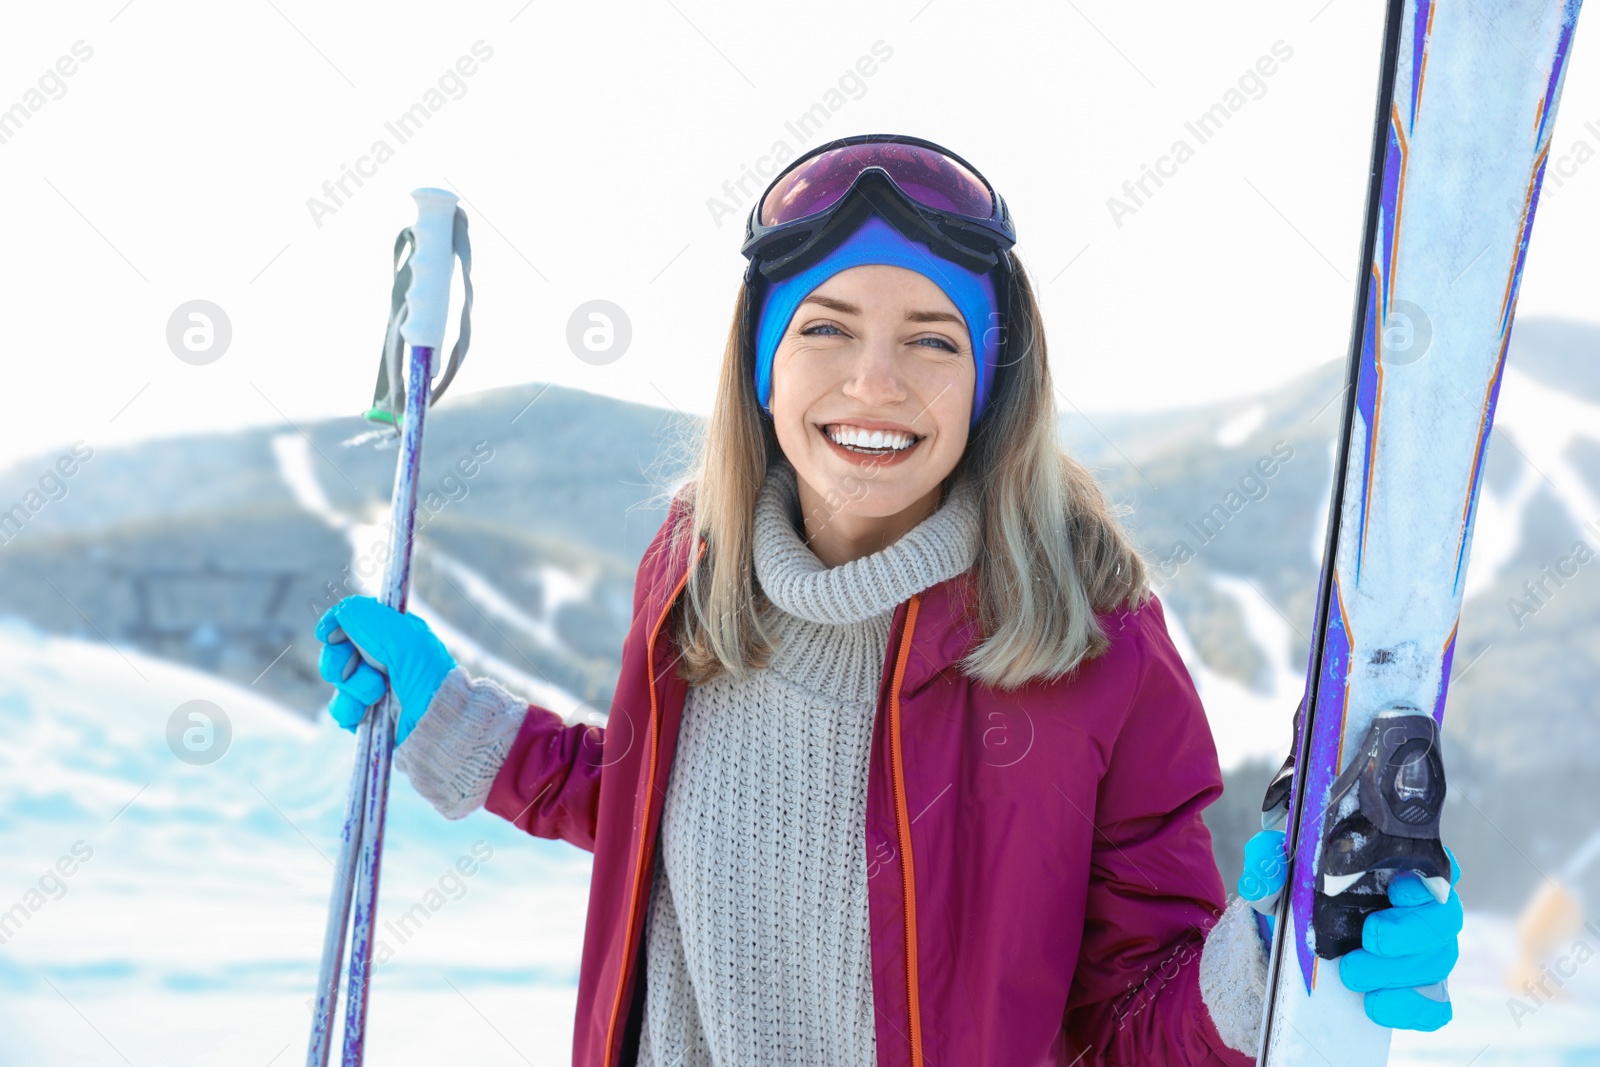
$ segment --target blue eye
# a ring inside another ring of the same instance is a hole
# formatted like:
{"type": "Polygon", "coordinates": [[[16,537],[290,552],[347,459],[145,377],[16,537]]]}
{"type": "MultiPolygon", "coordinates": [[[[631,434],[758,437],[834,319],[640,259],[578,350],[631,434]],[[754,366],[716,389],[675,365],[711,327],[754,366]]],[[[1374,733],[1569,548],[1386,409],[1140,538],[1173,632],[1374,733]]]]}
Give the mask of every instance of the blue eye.
{"type": "Polygon", "coordinates": [[[841,332],[838,327],[830,323],[820,323],[805,328],[800,331],[802,335],[809,335],[822,330],[830,330],[836,333],[841,332]]]}
{"type": "Polygon", "coordinates": [[[930,344],[951,353],[955,353],[959,351],[957,347],[945,339],[937,337],[919,338],[914,344],[930,344]]]}

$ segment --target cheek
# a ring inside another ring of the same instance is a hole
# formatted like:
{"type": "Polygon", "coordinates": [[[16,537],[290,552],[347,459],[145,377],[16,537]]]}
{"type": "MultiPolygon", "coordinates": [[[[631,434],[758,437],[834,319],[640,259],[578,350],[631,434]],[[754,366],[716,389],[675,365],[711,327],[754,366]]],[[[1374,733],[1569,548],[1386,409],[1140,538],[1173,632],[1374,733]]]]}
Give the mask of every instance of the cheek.
{"type": "Polygon", "coordinates": [[[841,389],[849,375],[849,357],[841,352],[811,348],[789,348],[787,344],[775,353],[771,375],[770,408],[776,420],[783,413],[796,420],[803,420],[807,412],[823,399],[841,389]]]}
{"type": "Polygon", "coordinates": [[[775,432],[781,444],[787,447],[797,444],[806,436],[806,416],[820,394],[814,366],[808,366],[805,359],[787,359],[781,350],[774,358],[769,406],[775,432]]]}
{"type": "Polygon", "coordinates": [[[793,362],[784,358],[784,354],[779,352],[773,362],[768,406],[775,422],[782,422],[798,407],[803,407],[799,399],[805,391],[804,384],[796,373],[793,362]]]}
{"type": "Polygon", "coordinates": [[[965,368],[950,368],[936,387],[937,397],[928,404],[928,411],[933,417],[942,437],[952,444],[964,445],[969,431],[975,387],[975,372],[969,363],[965,368]]]}

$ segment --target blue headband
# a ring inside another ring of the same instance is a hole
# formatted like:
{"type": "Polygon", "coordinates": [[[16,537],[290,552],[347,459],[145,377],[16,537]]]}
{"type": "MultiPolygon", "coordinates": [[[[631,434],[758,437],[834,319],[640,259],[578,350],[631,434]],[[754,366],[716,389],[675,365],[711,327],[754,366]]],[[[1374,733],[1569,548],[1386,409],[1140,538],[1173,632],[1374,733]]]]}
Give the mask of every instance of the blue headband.
{"type": "Polygon", "coordinates": [[[919,273],[936,283],[962,313],[973,345],[977,371],[971,421],[975,425],[987,400],[998,359],[1002,331],[989,325],[998,321],[994,283],[987,274],[976,274],[934,254],[926,244],[912,242],[875,214],[823,259],[800,273],[767,286],[756,331],[755,391],[760,405],[770,413],[773,359],[777,348],[798,307],[809,294],[834,275],[861,265],[891,265],[919,273]]]}

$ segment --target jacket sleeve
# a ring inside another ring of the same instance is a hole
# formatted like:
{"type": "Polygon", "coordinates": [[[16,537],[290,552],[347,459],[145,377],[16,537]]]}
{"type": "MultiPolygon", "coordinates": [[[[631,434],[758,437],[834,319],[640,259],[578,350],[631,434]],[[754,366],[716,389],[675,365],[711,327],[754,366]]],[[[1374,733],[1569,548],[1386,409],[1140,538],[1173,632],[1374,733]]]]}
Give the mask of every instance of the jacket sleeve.
{"type": "MultiPolygon", "coordinates": [[[[606,727],[581,723],[568,725],[552,711],[532,706],[517,730],[497,775],[493,779],[483,806],[534,836],[565,840],[592,853],[595,846],[605,755],[606,727]]],[[[652,589],[659,581],[673,550],[674,535],[688,508],[681,495],[672,505],[667,518],[644,553],[635,580],[632,620],[621,656],[625,671],[638,657],[629,653],[644,640],[642,622],[652,589]]]]}
{"type": "Polygon", "coordinates": [[[537,836],[563,839],[588,850],[593,848],[595,806],[598,799],[600,727],[578,724],[569,726],[553,711],[525,702],[489,678],[471,679],[460,666],[451,670],[411,734],[395,750],[394,767],[409,777],[415,789],[448,819],[461,819],[482,806],[537,836]]]}
{"type": "MultiPolygon", "coordinates": [[[[1098,789],[1083,941],[1065,1016],[1068,1037],[1089,1063],[1245,1067],[1254,1057],[1224,1040],[1202,993],[1201,970],[1209,933],[1223,915],[1224,893],[1201,812],[1221,794],[1222,782],[1214,744],[1197,692],[1167,633],[1159,601],[1153,598],[1140,610],[1120,617],[1129,633],[1117,635],[1137,649],[1136,685],[1098,789]]],[[[1212,953],[1213,971],[1221,957],[1212,953]]]]}
{"type": "Polygon", "coordinates": [[[555,712],[532,705],[510,745],[502,766],[490,784],[484,807],[534,836],[564,840],[591,852],[594,848],[603,761],[604,727],[580,723],[568,726],[555,712]]]}

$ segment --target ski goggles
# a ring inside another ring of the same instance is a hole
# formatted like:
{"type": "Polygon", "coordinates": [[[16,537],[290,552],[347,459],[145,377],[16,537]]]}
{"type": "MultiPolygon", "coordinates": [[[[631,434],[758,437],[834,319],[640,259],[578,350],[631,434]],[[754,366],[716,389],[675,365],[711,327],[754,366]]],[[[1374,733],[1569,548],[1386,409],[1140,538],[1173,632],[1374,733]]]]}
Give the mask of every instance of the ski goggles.
{"type": "Polygon", "coordinates": [[[751,211],[741,252],[749,260],[748,281],[758,272],[772,282],[801,271],[858,228],[868,214],[877,212],[910,236],[925,240],[936,253],[977,274],[1005,265],[1005,254],[1017,237],[1006,204],[985,178],[962,158],[932,142],[908,136],[860,135],[827,143],[802,156],[774,180],[751,211]]]}

